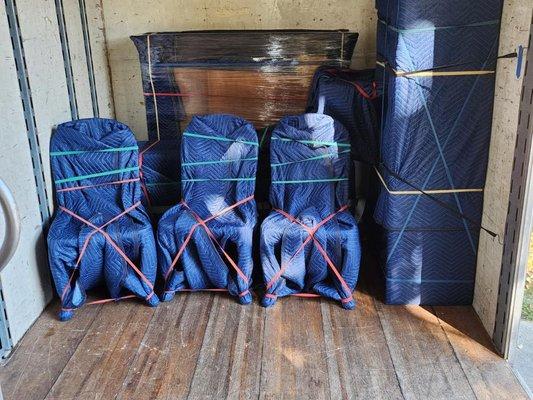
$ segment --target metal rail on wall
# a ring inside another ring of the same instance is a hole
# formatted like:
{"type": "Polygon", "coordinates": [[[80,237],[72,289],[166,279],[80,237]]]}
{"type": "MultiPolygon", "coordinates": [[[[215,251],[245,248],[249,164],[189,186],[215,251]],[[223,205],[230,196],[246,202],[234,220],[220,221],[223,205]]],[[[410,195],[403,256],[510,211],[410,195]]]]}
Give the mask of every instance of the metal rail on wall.
{"type": "Polygon", "coordinates": [[[511,188],[505,229],[505,233],[495,325],[493,335],[493,340],[497,350],[506,358],[510,357],[512,350],[512,343],[516,343],[523,299],[523,290],[525,283],[526,269],[528,253],[529,237],[533,224],[533,175],[531,166],[532,160],[533,112],[533,54],[531,50],[533,30],[533,21],[532,21],[521,97],[519,109],[519,118],[511,179],[511,188]]]}

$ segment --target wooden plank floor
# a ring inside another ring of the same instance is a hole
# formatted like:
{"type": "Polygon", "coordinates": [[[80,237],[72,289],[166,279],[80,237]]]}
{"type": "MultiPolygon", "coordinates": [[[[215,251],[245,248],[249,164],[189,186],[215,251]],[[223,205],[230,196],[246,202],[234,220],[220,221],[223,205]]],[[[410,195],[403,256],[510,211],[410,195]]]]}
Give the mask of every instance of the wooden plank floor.
{"type": "Polygon", "coordinates": [[[445,307],[387,306],[366,290],[357,290],[358,308],[350,312],[327,300],[290,298],[282,299],[271,309],[263,309],[256,303],[243,307],[225,295],[204,293],[184,294],[154,309],[133,301],[85,307],[77,312],[71,321],[63,323],[56,319],[57,302],[47,309],[24,338],[6,365],[0,368],[0,380],[5,400],[70,399],[227,399],[509,399],[518,400],[527,398],[507,364],[494,353],[477,317],[470,307],[445,307]]]}

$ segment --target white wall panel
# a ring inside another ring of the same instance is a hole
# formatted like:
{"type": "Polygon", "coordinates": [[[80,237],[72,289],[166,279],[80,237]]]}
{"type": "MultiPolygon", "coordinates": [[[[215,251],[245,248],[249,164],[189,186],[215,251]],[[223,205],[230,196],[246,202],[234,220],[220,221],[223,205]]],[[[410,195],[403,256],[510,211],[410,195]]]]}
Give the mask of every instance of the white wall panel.
{"type": "Polygon", "coordinates": [[[67,86],[54,0],[17,0],[18,18],[26,56],[26,62],[29,81],[32,92],[32,96],[37,132],[39,139],[48,195],[51,204],[53,190],[50,172],[49,153],[49,145],[53,128],[58,124],[70,120],[71,116],[67,86]]]}
{"type": "MultiPolygon", "coordinates": [[[[35,127],[40,153],[33,161],[39,170],[42,162],[49,209],[53,208],[53,184],[50,172],[49,151],[50,141],[54,128],[72,117],[67,78],[72,73],[77,108],[80,117],[93,117],[93,108],[90,73],[79,0],[64,0],[58,14],[65,23],[68,48],[66,61],[68,73],[66,74],[56,2],[52,0],[16,0],[15,3],[0,1],[0,85],[2,92],[0,99],[1,118],[0,127],[0,175],[13,191],[22,219],[22,228],[20,244],[15,256],[2,274],[1,279],[12,338],[15,344],[41,312],[52,297],[52,292],[36,184],[29,137],[25,116],[29,118],[30,127],[35,127]],[[17,25],[24,53],[15,52],[11,39],[6,7],[16,14],[17,25]],[[18,84],[17,59],[13,54],[24,54],[23,81],[28,83],[28,102],[22,102],[21,92],[26,93],[18,84]]],[[[87,19],[88,35],[96,60],[91,64],[101,63],[95,70],[95,88],[101,91],[98,98],[101,115],[112,116],[112,108],[104,37],[102,15],[95,0],[88,0],[89,6],[87,19]]]]}
{"type": "Polygon", "coordinates": [[[88,67],[86,54],[81,15],[78,0],[63,0],[63,9],[68,40],[68,44],[76,97],[79,118],[88,118],[94,116],[93,111],[88,67]]]}
{"type": "Polygon", "coordinates": [[[15,63],[5,9],[5,3],[0,1],[0,85],[2,92],[0,99],[0,109],[2,113],[0,120],[0,175],[13,192],[21,218],[21,239],[14,257],[3,272],[1,278],[12,339],[16,343],[50,300],[51,290],[42,229],[42,225],[29,145],[15,63]]]}
{"type": "Polygon", "coordinates": [[[107,47],[104,23],[104,18],[101,0],[85,0],[86,12],[87,16],[94,71],[98,104],[101,117],[114,118],[115,114],[114,109],[109,65],[108,60],[107,47]]]}

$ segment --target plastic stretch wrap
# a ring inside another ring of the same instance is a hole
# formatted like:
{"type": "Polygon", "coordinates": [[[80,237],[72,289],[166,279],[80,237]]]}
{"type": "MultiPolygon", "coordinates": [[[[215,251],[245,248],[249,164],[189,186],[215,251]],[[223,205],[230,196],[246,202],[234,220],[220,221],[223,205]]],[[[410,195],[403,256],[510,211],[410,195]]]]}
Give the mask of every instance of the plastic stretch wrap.
{"type": "Polygon", "coordinates": [[[170,207],[176,204],[181,199],[180,176],[180,144],[178,139],[167,139],[155,143],[144,141],[138,141],[140,156],[139,166],[141,171],[141,183],[143,187],[144,196],[143,200],[156,219],[160,215],[170,207]]]}
{"type": "Polygon", "coordinates": [[[174,137],[188,124],[193,116],[217,113],[238,115],[251,122],[257,130],[276,123],[285,115],[305,112],[310,83],[317,67],[322,65],[345,66],[349,65],[358,34],[345,31],[293,31],[276,30],[272,31],[202,31],[153,33],[131,37],[139,52],[149,135],[150,140],[174,137]]]}
{"type": "Polygon", "coordinates": [[[378,0],[378,69],[385,91],[383,107],[384,111],[380,160],[385,166],[379,170],[383,182],[375,213],[375,220],[383,227],[383,266],[386,279],[386,299],[387,303],[448,304],[471,304],[473,294],[477,247],[491,131],[495,73],[502,0],[489,0],[482,3],[459,0],[406,0],[378,0]],[[417,192],[415,187],[427,191],[441,203],[417,192]]]}
{"type": "Polygon", "coordinates": [[[50,265],[56,289],[62,304],[61,319],[70,319],[74,310],[86,302],[86,291],[104,285],[113,299],[133,295],[146,299],[150,305],[156,305],[158,300],[153,290],[157,267],[154,235],[149,218],[141,202],[141,192],[138,167],[138,147],[133,135],[127,126],[113,120],[97,119],[88,119],[61,124],[52,138],[51,145],[51,161],[58,208],[48,234],[48,245],[50,265]]]}

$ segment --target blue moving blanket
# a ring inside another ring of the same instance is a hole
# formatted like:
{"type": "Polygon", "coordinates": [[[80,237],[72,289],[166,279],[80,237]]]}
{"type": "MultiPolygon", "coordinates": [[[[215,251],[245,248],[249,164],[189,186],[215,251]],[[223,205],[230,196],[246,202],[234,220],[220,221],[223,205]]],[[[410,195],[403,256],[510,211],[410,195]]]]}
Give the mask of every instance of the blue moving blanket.
{"type": "Polygon", "coordinates": [[[267,288],[263,303],[264,307],[273,305],[277,297],[295,294],[310,293],[340,300],[344,308],[351,309],[356,306],[352,294],[358,278],[360,258],[360,248],[358,230],[355,219],[347,210],[349,198],[350,148],[349,135],[345,128],[329,116],[322,114],[306,114],[283,118],[273,131],[271,139],[271,186],[270,201],[274,209],[261,225],[261,256],[263,277],[267,288]]]}
{"type": "Polygon", "coordinates": [[[128,127],[116,121],[103,119],[87,119],[60,124],[52,139],[50,155],[57,202],[56,213],[48,234],[49,261],[57,292],[61,299],[62,308],[59,318],[66,320],[72,317],[73,310],[82,306],[86,302],[87,290],[104,286],[112,299],[135,295],[146,300],[151,307],[157,305],[158,299],[153,290],[157,267],[155,241],[149,217],[141,203],[141,190],[139,180],[137,143],[128,127]]]}
{"type": "Polygon", "coordinates": [[[381,138],[380,169],[382,188],[375,210],[375,221],[382,226],[383,242],[382,266],[386,280],[385,301],[394,304],[410,303],[432,305],[472,304],[476,262],[491,130],[495,72],[502,0],[475,2],[459,0],[378,0],[378,61],[382,83],[385,89],[381,138]],[[422,189],[434,197],[423,195],[415,189],[422,189]]]}
{"type": "Polygon", "coordinates": [[[381,101],[374,70],[367,70],[359,71],[330,67],[320,67],[314,75],[308,105],[307,112],[327,114],[342,124],[350,134],[352,149],[352,159],[374,165],[378,159],[378,121],[379,117],[378,113],[381,108],[381,101]]]}
{"type": "Polygon", "coordinates": [[[229,115],[195,116],[183,133],[181,155],[183,201],[166,212],[160,220],[157,235],[159,254],[159,263],[165,284],[164,300],[170,300],[177,291],[189,290],[226,289],[244,304],[251,303],[252,297],[249,291],[253,267],[252,252],[252,238],[257,219],[257,213],[254,195],[258,153],[257,136],[253,126],[243,119],[229,115]]]}

